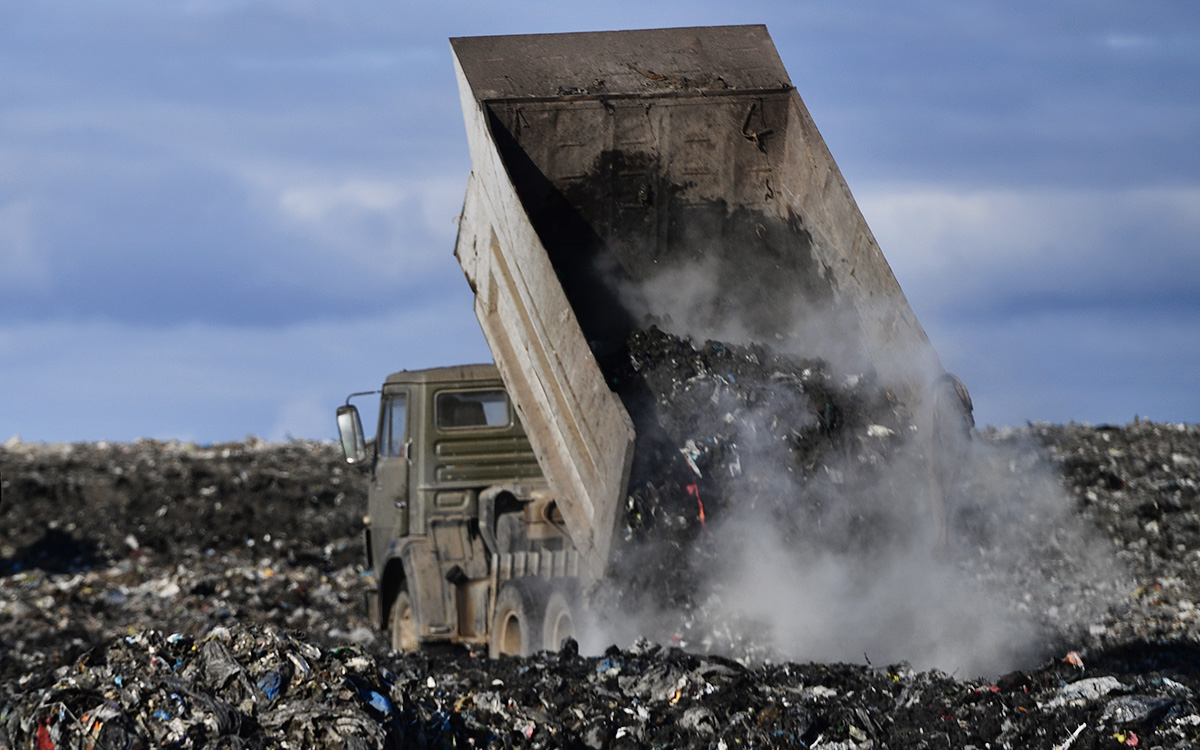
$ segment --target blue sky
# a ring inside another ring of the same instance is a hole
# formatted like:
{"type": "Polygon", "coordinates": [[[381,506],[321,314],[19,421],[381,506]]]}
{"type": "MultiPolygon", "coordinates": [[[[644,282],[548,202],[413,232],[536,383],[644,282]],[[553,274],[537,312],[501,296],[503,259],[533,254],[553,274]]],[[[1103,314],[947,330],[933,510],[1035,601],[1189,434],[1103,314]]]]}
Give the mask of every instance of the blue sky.
{"type": "Polygon", "coordinates": [[[971,387],[980,424],[1012,425],[1031,420],[1125,423],[1135,417],[1200,423],[1200,13],[1193,2],[877,2],[829,1],[551,3],[195,0],[64,0],[0,4],[0,437],[38,441],[130,440],[142,437],[218,442],[254,435],[269,439],[333,437],[333,410],[350,391],[370,389],[392,370],[490,359],[471,310],[471,296],[451,252],[470,165],[447,37],[454,36],[764,22],[915,310],[943,359],[971,387]]]}

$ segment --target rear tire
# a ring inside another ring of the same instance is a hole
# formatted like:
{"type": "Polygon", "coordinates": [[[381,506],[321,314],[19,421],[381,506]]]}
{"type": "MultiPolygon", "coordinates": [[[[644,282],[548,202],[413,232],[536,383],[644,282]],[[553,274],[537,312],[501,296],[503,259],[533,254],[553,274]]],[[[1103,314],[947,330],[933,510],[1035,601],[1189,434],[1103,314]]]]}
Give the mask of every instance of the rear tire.
{"type": "Polygon", "coordinates": [[[547,600],[543,624],[543,646],[544,650],[557,651],[561,649],[566,638],[576,638],[576,631],[573,601],[573,597],[569,597],[566,592],[561,589],[557,589],[551,593],[547,600]]]}
{"type": "Polygon", "coordinates": [[[401,590],[392,604],[391,613],[391,632],[392,650],[407,653],[417,651],[420,646],[417,633],[415,617],[413,611],[411,599],[407,591],[401,590]]]}
{"type": "Polygon", "coordinates": [[[528,656],[542,646],[542,627],[545,609],[544,583],[539,579],[524,577],[510,580],[501,587],[497,599],[489,643],[489,654],[493,659],[503,655],[516,656],[528,656]]]}

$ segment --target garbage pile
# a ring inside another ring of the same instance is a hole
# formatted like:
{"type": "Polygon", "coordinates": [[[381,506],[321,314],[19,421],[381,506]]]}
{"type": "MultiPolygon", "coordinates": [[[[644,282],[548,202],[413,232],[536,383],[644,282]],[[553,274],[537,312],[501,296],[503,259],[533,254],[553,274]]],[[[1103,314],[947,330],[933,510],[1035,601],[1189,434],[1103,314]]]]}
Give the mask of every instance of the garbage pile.
{"type": "Polygon", "coordinates": [[[0,450],[4,499],[0,507],[0,680],[42,678],[98,643],[137,627],[154,627],[199,638],[220,625],[273,623],[281,627],[303,630],[321,641],[374,640],[360,603],[370,583],[362,574],[361,518],[366,504],[361,476],[347,476],[337,445],[296,441],[273,444],[251,439],[244,442],[202,447],[185,443],[144,441],[128,444],[32,444],[10,439],[0,450]]]}
{"type": "Polygon", "coordinates": [[[351,645],[326,651],[311,643],[298,640],[274,628],[239,628],[234,632],[218,626],[202,642],[181,634],[163,635],[157,631],[139,631],[89,650],[73,666],[59,669],[53,686],[24,696],[26,705],[5,709],[0,728],[14,744],[40,747],[145,747],[268,746],[284,738],[295,747],[380,746],[387,731],[379,720],[395,713],[388,699],[375,689],[381,686],[381,673],[373,658],[351,645]]]}
{"type": "Polygon", "coordinates": [[[340,542],[359,533],[365,492],[359,475],[344,476],[345,466],[336,445],[301,441],[270,443],[250,437],[244,442],[202,446],[181,442],[144,440],[126,444],[30,444],[13,437],[2,446],[6,525],[0,557],[10,566],[32,560],[26,555],[14,556],[14,548],[25,548],[39,568],[62,572],[106,558],[122,557],[133,551],[176,555],[185,550],[255,549],[266,554],[309,555],[338,564],[357,564],[360,548],[347,549],[340,542]],[[69,551],[61,545],[69,538],[75,539],[69,551]]]}
{"type": "Polygon", "coordinates": [[[899,747],[1091,748],[1127,746],[1188,747],[1200,729],[1198,653],[1170,645],[1145,645],[1085,656],[1072,652],[1035,668],[988,679],[961,680],[937,671],[917,673],[906,665],[768,664],[749,667],[734,661],[641,642],[594,657],[580,656],[570,640],[560,652],[492,661],[469,654],[378,657],[355,645],[325,649],[272,628],[217,629],[203,640],[143,630],[99,646],[71,666],[58,669],[52,686],[11,695],[0,709],[0,747],[199,747],[388,748],[506,747],[619,749],[640,748],[818,747],[852,749],[899,747]]]}
{"type": "MultiPolygon", "coordinates": [[[[367,587],[359,536],[364,505],[361,477],[348,474],[335,444],[246,442],[212,446],[146,441],[131,444],[45,445],[8,441],[0,449],[0,747],[564,747],[583,748],[694,747],[1192,747],[1200,732],[1200,426],[1136,422],[1125,426],[1041,425],[981,432],[979,439],[1006,491],[1019,498],[1037,465],[1053,467],[1072,516],[1094,530],[1130,572],[1120,603],[1091,618],[1084,630],[1061,630],[1043,644],[1052,654],[1024,669],[979,677],[882,663],[870,653],[840,662],[792,663],[746,648],[727,656],[686,632],[659,645],[631,639],[590,657],[571,649],[491,662],[470,651],[399,656],[366,627],[361,601],[367,587]]],[[[831,436],[809,480],[837,486],[824,468],[835,456],[871,456],[896,462],[906,417],[902,405],[882,402],[854,417],[853,385],[835,380],[829,402],[840,408],[850,453],[831,436]],[[873,423],[898,432],[873,438],[873,423]]],[[[744,438],[715,430],[709,454],[677,452],[698,435],[668,423],[663,450],[678,453],[683,487],[695,480],[711,513],[703,524],[690,496],[675,509],[702,542],[720,515],[719,483],[748,481],[727,472],[744,438]]],[[[1053,625],[1069,608],[1089,605],[1054,589],[1074,561],[1050,555],[1027,562],[1029,606],[1053,625]]],[[[957,508],[959,528],[971,528],[982,509],[966,501],[957,508]]],[[[705,375],[682,388],[710,400],[717,383],[705,375]]],[[[986,576],[990,552],[975,559],[971,572],[986,576]]],[[[818,415],[800,426],[828,436],[818,415]]],[[[821,367],[813,367],[805,389],[818,390],[821,367]]],[[[671,517],[664,509],[650,520],[666,527],[671,517]]]]}

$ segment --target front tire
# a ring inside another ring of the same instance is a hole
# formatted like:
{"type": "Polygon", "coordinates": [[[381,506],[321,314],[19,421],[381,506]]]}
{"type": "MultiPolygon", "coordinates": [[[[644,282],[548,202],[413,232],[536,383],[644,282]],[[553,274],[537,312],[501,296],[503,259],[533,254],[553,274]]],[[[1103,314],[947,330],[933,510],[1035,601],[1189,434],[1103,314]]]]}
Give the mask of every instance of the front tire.
{"type": "Polygon", "coordinates": [[[415,616],[413,611],[411,598],[407,591],[401,590],[394,601],[391,610],[391,633],[392,649],[399,652],[408,653],[417,651],[420,646],[417,633],[415,616]]]}
{"type": "Polygon", "coordinates": [[[489,645],[489,654],[493,659],[503,655],[516,656],[528,656],[541,647],[545,600],[543,582],[539,579],[524,577],[510,580],[501,587],[497,598],[489,645]]]}

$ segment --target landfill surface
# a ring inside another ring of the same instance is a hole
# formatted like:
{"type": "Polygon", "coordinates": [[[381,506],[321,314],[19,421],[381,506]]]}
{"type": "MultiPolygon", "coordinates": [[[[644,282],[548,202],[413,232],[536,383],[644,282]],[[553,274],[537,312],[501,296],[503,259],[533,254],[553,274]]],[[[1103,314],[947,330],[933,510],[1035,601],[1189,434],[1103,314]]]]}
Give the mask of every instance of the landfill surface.
{"type": "MultiPolygon", "coordinates": [[[[372,584],[360,547],[366,484],[333,443],[257,441],[205,446],[174,442],[36,444],[10,439],[0,449],[0,747],[386,747],[739,748],[1192,747],[1200,732],[1200,426],[1137,421],[1121,426],[1047,425],[977,432],[972,449],[988,457],[988,486],[963,478],[952,539],[943,556],[981,582],[996,577],[1038,625],[1023,662],[996,672],[945,671],[863,654],[835,661],[795,659],[748,623],[728,621],[690,577],[716,560],[709,540],[739,502],[765,508],[787,533],[834,554],[928,537],[928,515],[914,504],[885,511],[914,521],[880,539],[876,504],[849,511],[807,505],[782,516],[764,466],[786,464],[817,497],[855,502],[882,487],[927,482],[920,456],[907,447],[915,418],[869,379],[834,375],[821,363],[780,362],[765,352],[677,340],[651,332],[633,350],[626,377],[637,378],[638,398],[685,405],[672,414],[647,408],[660,433],[639,447],[660,455],[637,466],[622,532],[632,561],[645,538],[658,540],[680,563],[647,576],[644,565],[617,572],[631,602],[654,598],[679,616],[590,652],[569,641],[557,652],[494,661],[466,649],[406,655],[393,653],[364,617],[363,596],[372,584]],[[993,537],[1021,505],[1035,467],[1044,467],[1066,499],[1066,516],[1020,527],[1029,538],[993,537]],[[1088,581],[1049,527],[1082,529],[1078,538],[1120,567],[1116,581],[1088,581]],[[750,368],[785,385],[746,403],[748,391],[737,387],[750,368]],[[778,415],[803,393],[792,420],[760,421],[747,433],[747,414],[778,415]],[[804,535],[813,514],[828,534],[804,535]],[[997,546],[1008,551],[1007,565],[995,566],[997,546]]],[[[879,611],[884,627],[905,627],[879,611]]]]}

